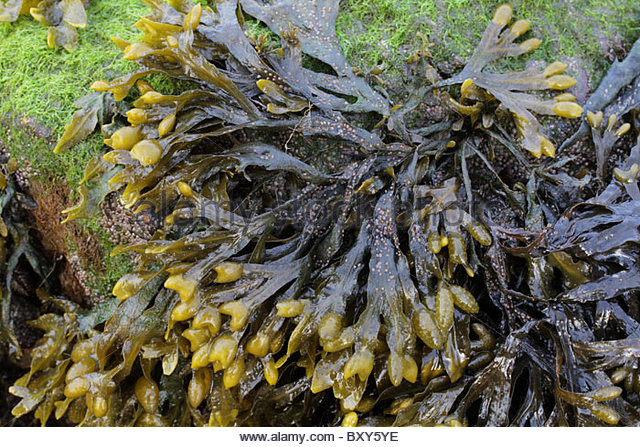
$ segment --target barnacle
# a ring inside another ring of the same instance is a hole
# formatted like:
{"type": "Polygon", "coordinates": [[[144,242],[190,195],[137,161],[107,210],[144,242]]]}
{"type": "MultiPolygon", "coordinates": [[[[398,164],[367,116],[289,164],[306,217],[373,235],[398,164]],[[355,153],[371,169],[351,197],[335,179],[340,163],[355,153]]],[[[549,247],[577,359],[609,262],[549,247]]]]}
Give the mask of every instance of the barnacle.
{"type": "Polygon", "coordinates": [[[48,27],[47,45],[51,48],[59,46],[70,52],[76,50],[78,46],[78,37],[75,28],[85,28],[87,24],[87,17],[83,0],[12,0],[0,3],[0,21],[14,22],[20,14],[29,14],[37,21],[48,27]]]}
{"type": "MultiPolygon", "coordinates": [[[[637,265],[637,204],[622,194],[624,187],[633,198],[638,172],[637,150],[614,171],[615,181],[600,195],[586,202],[584,180],[561,170],[568,164],[563,156],[555,165],[527,166],[528,184],[511,187],[503,182],[478,189],[466,161],[475,155],[494,171],[460,124],[448,119],[429,127],[413,128],[404,121],[429,89],[461,84],[460,100],[452,100],[456,110],[487,129],[505,115],[513,118],[523,147],[536,156],[553,156],[556,148],[543,133],[533,113],[575,118],[583,112],[568,92],[547,100],[524,91],[564,90],[574,83],[557,61],[544,70],[499,74],[484,70],[495,59],[523,54],[540,45],[537,39],[514,43],[530,26],[523,19],[506,28],[513,14],[510,5],[499,6],[476,51],[462,72],[444,81],[422,80],[405,107],[391,107],[384,94],[371,88],[343,59],[334,32],[336,2],[228,0],[207,9],[184,1],[151,1],[151,13],[138,22],[142,42],[114,41],[140,69],[114,80],[93,83],[94,99],[112,94],[117,102],[134,95],[132,107],[102,127],[111,151],[93,160],[87,169],[85,202],[97,205],[107,192],[117,189],[126,208],[156,210],[165,222],[150,240],[116,248],[113,254],[136,253],[137,266],[115,284],[109,311],[99,317],[67,306],[58,314],[45,314],[40,324],[47,332],[35,351],[30,371],[11,391],[24,399],[16,408],[16,416],[35,410],[46,423],[50,407],[79,425],[210,425],[307,424],[320,418],[317,408],[323,407],[323,423],[350,426],[372,423],[404,425],[496,425],[629,424],[637,418],[628,406],[617,404],[626,397],[602,372],[592,375],[576,352],[596,350],[606,324],[593,334],[584,321],[600,321],[618,311],[586,305],[600,299],[608,304],[640,289],[637,265]],[[241,12],[264,22],[281,37],[279,52],[245,33],[241,12]],[[173,96],[155,90],[142,78],[158,72],[191,82],[189,89],[173,96]],[[302,67],[303,53],[330,65],[331,75],[302,67]],[[385,118],[371,130],[351,112],[377,112],[385,118]],[[337,149],[343,157],[324,161],[337,149]],[[317,28],[304,26],[311,19],[317,28]]],[[[59,149],[67,148],[101,118],[93,101],[68,126],[59,149]]],[[[636,394],[635,373],[611,373],[629,383],[636,394]]],[[[420,66],[429,55],[425,48],[413,63],[420,66]]],[[[598,371],[627,365],[595,365],[598,371]]],[[[70,217],[82,216],[82,205],[70,217]]]]}

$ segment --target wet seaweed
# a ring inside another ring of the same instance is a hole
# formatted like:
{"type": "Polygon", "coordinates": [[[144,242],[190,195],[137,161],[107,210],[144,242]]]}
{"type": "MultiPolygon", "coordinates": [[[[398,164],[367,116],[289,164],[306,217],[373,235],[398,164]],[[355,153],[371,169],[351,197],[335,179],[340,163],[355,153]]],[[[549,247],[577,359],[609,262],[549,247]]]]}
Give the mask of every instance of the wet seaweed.
{"type": "MultiPolygon", "coordinates": [[[[607,117],[616,114],[620,116],[638,107],[640,90],[638,75],[640,68],[640,41],[636,41],[623,61],[615,61],[608,71],[595,92],[590,96],[585,105],[585,111],[595,113],[606,109],[607,117]]],[[[569,138],[564,142],[562,148],[575,144],[577,140],[585,136],[589,127],[587,122],[582,122],[580,128],[569,138]]]]}
{"type": "Polygon", "coordinates": [[[85,28],[87,24],[86,2],[82,0],[7,0],[0,3],[0,21],[9,22],[15,22],[20,14],[30,15],[43,25],[48,27],[47,43],[50,48],[61,47],[70,52],[75,51],[78,47],[78,41],[77,28],[85,28]]]}
{"type": "Polygon", "coordinates": [[[565,90],[575,82],[557,61],[543,70],[494,73],[489,63],[533,50],[540,42],[535,38],[513,43],[530,28],[527,20],[511,22],[511,6],[499,6],[476,51],[459,74],[443,80],[432,66],[427,45],[409,61],[414,67],[413,89],[405,106],[396,105],[352,71],[340,51],[334,32],[337,1],[273,2],[226,0],[207,8],[179,0],[146,0],[153,11],[136,24],[143,34],[139,43],[113,39],[139,70],[111,81],[98,80],[72,119],[56,150],[68,150],[100,124],[109,151],[88,164],[80,203],[66,212],[69,220],[92,214],[108,192],[119,191],[123,205],[137,211],[151,208],[165,223],[148,242],[115,248],[114,255],[133,251],[140,262],[116,283],[111,300],[88,312],[56,299],[61,312],[42,315],[36,324],[46,333],[31,354],[31,370],[9,390],[23,399],[12,413],[18,417],[33,410],[44,425],[52,415],[78,425],[500,425],[634,425],[638,424],[637,346],[639,274],[638,263],[638,174],[640,143],[630,149],[627,160],[608,160],[615,138],[637,134],[633,117],[616,129],[618,115],[588,114],[597,153],[599,185],[590,181],[595,173],[573,172],[564,153],[555,160],[555,146],[535,116],[581,117],[582,109],[569,92],[549,99],[540,91],[565,90]],[[528,178],[526,185],[506,183],[495,166],[495,150],[507,151],[528,178]],[[190,82],[190,88],[173,96],[156,91],[142,78],[156,72],[190,82]],[[246,15],[264,22],[280,37],[279,47],[265,47],[263,39],[248,37],[243,27],[246,15]],[[451,104],[451,113],[442,122],[427,122],[415,112],[426,97],[451,104]],[[323,63],[310,68],[303,64],[303,53],[323,63]],[[484,186],[474,174],[478,166],[486,167],[484,186]],[[626,354],[627,360],[607,352],[609,345],[626,354]],[[447,88],[460,84],[459,100],[447,88]]]}

